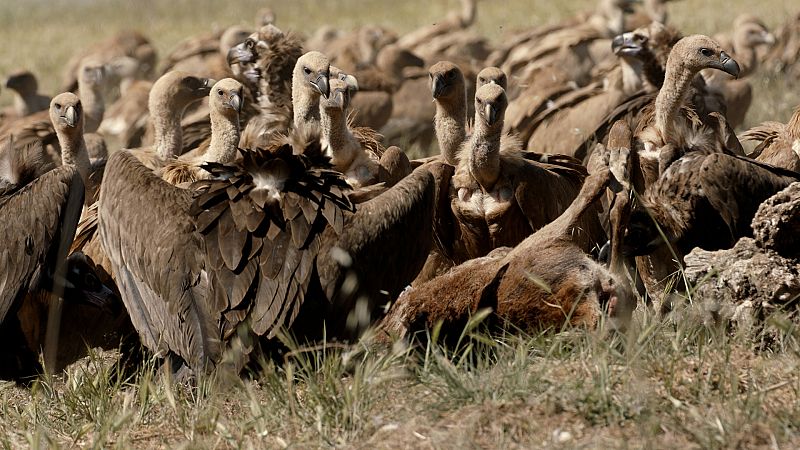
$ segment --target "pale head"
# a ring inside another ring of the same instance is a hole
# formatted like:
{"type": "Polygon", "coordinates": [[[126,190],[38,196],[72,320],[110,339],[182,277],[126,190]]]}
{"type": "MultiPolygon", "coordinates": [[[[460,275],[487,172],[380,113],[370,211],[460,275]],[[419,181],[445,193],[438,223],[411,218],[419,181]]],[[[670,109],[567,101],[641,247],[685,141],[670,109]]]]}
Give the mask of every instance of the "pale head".
{"type": "Polygon", "coordinates": [[[465,88],[465,82],[463,74],[459,67],[453,63],[448,61],[440,61],[433,65],[429,70],[429,75],[431,83],[431,90],[433,98],[438,101],[455,99],[460,96],[464,96],[465,88]]]}
{"type": "Polygon", "coordinates": [[[165,103],[172,106],[171,110],[178,112],[182,112],[185,107],[209,95],[211,88],[215,83],[215,79],[201,78],[192,75],[186,72],[178,71],[170,71],[163,75],[154,83],[150,93],[150,98],[151,110],[154,103],[165,103]]]}
{"type": "Polygon", "coordinates": [[[668,68],[672,67],[681,68],[695,74],[701,70],[709,68],[723,71],[737,78],[740,70],[738,64],[728,53],[724,51],[716,41],[704,35],[692,35],[683,38],[676,43],[671,52],[668,61],[668,68]]]}
{"type": "Polygon", "coordinates": [[[479,72],[477,78],[476,88],[479,88],[486,84],[494,83],[498,85],[504,89],[508,89],[507,82],[507,77],[504,71],[497,67],[486,67],[479,72]]]}
{"type": "Polygon", "coordinates": [[[330,80],[330,61],[325,55],[317,51],[310,51],[298,58],[293,74],[293,83],[299,83],[300,86],[310,92],[327,97],[330,91],[329,78],[330,80]]]}
{"type": "Polygon", "coordinates": [[[14,91],[23,96],[36,94],[38,90],[38,83],[34,74],[27,70],[23,70],[10,74],[5,81],[5,87],[14,91]]]}
{"type": "Polygon", "coordinates": [[[79,86],[86,86],[92,88],[99,88],[106,82],[109,77],[110,73],[109,67],[103,62],[98,59],[92,58],[88,58],[83,60],[79,68],[78,75],[79,86]]]}
{"type": "Polygon", "coordinates": [[[83,131],[83,110],[80,99],[78,96],[70,92],[66,92],[56,96],[51,100],[49,112],[51,121],[55,129],[70,134],[83,131]]]}
{"type": "Polygon", "coordinates": [[[476,93],[475,98],[475,102],[476,120],[480,120],[489,127],[502,126],[504,116],[508,103],[507,97],[504,89],[497,84],[489,83],[479,88],[476,93]]]}
{"type": "Polygon", "coordinates": [[[243,85],[235,79],[230,78],[226,78],[215,83],[211,89],[209,96],[209,103],[211,108],[215,111],[220,113],[229,118],[237,118],[243,106],[243,85]]]}

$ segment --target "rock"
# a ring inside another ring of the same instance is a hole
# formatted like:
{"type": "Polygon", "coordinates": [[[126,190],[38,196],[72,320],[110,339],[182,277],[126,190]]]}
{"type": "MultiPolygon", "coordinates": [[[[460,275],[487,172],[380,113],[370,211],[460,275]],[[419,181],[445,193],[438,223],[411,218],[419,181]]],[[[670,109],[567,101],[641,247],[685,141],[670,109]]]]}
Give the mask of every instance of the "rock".
{"type": "MultiPolygon", "coordinates": [[[[759,246],[754,239],[741,238],[731,250],[711,251],[695,249],[685,257],[685,274],[690,284],[695,287],[694,295],[703,302],[704,309],[716,319],[737,319],[737,316],[746,315],[753,309],[771,308],[791,302],[800,297],[800,258],[787,258],[770,249],[759,246]]],[[[783,235],[773,231],[770,238],[783,235]]]]}
{"type": "Polygon", "coordinates": [[[772,250],[785,257],[794,258],[800,257],[800,182],[795,182],[786,188],[765,201],[760,206],[753,220],[752,225],[755,240],[760,247],[772,250]]]}

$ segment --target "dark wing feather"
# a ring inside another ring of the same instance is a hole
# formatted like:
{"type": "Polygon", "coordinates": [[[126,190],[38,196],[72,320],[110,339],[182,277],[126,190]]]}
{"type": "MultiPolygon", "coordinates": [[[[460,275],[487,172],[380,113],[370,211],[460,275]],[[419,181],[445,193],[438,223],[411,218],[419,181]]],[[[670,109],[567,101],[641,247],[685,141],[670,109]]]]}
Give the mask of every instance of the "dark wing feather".
{"type": "Polygon", "coordinates": [[[34,275],[40,267],[44,273],[55,273],[57,264],[65,262],[69,247],[74,237],[83,202],[83,184],[76,169],[72,167],[61,167],[45,174],[9,195],[0,197],[0,226],[5,231],[4,244],[0,250],[0,320],[1,322],[20,293],[35,286],[34,275]]]}
{"type": "Polygon", "coordinates": [[[192,197],[190,192],[170,185],[155,175],[128,152],[120,151],[112,155],[106,167],[107,181],[102,184],[98,226],[101,241],[111,262],[123,299],[132,321],[146,346],[156,352],[171,351],[184,359],[193,369],[202,370],[211,362],[217,362],[221,354],[219,312],[210,308],[200,235],[195,232],[189,213],[192,197]]]}

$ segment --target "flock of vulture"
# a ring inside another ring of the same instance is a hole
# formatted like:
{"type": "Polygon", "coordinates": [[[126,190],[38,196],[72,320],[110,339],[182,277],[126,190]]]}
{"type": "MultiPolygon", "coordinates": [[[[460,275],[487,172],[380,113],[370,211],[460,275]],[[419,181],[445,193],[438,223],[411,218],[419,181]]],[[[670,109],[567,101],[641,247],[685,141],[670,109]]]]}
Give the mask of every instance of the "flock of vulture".
{"type": "Polygon", "coordinates": [[[347,33],[328,26],[307,37],[279,28],[271,11],[259,11],[254,28],[236,26],[186,40],[159,62],[149,39],[137,32],[123,32],[74,56],[64,74],[64,92],[51,98],[38,92],[35,74],[23,71],[10,75],[3,86],[15,101],[0,116],[0,220],[6,236],[0,254],[0,377],[21,381],[61,368],[85,354],[87,347],[121,348],[122,358],[163,357],[175,372],[197,375],[224,364],[240,371],[255,359],[279,352],[286,335],[300,342],[350,341],[375,328],[379,339],[409,338],[433,326],[457,336],[472,315],[490,307],[489,327],[528,331],[573,325],[593,328],[605,319],[623,330],[637,304],[686,287],[672,277],[692,248],[725,249],[752,233],[750,223],[760,203],[800,178],[800,108],[787,124],[769,122],[736,136],[753,96],[747,76],[760,69],[800,77],[800,14],[773,35],[754,15],[739,16],[728,36],[683,35],[667,22],[667,1],[599,0],[597,9],[556,24],[520,31],[494,46],[471,29],[477,15],[476,0],[462,0],[462,7],[436,23],[400,36],[387,28],[365,25],[347,33]],[[755,141],[755,151],[746,155],[740,141],[755,141]],[[427,158],[408,151],[434,149],[427,158]]]}

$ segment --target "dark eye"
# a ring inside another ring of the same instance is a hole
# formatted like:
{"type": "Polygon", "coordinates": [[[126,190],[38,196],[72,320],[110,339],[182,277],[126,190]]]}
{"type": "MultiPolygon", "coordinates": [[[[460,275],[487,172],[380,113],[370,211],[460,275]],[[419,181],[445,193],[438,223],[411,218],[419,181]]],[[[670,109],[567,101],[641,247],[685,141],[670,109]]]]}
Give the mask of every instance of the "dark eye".
{"type": "Polygon", "coordinates": [[[246,42],[246,46],[250,49],[252,49],[253,48],[255,44],[254,40],[250,39],[247,39],[246,42]]]}
{"type": "Polygon", "coordinates": [[[309,74],[311,74],[311,70],[308,67],[304,67],[304,73],[308,75],[309,74]]]}
{"type": "Polygon", "coordinates": [[[480,77],[479,80],[480,83],[483,84],[487,81],[482,77],[480,77]]]}
{"type": "Polygon", "coordinates": [[[62,105],[58,103],[57,103],[54,105],[56,109],[61,109],[62,105]]]}
{"type": "Polygon", "coordinates": [[[223,95],[223,91],[221,90],[219,90],[217,91],[219,96],[222,96],[223,95]]]}
{"type": "Polygon", "coordinates": [[[456,78],[455,77],[455,71],[451,71],[447,73],[447,77],[450,79],[456,78]]]}
{"type": "Polygon", "coordinates": [[[706,57],[710,57],[714,55],[714,52],[711,50],[707,48],[703,48],[699,50],[701,54],[706,57]]]}
{"type": "Polygon", "coordinates": [[[483,103],[482,99],[476,99],[476,102],[479,104],[483,104],[483,103]]]}

